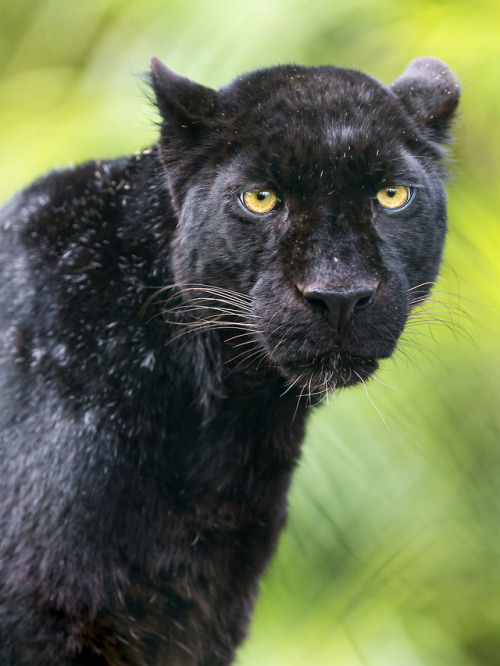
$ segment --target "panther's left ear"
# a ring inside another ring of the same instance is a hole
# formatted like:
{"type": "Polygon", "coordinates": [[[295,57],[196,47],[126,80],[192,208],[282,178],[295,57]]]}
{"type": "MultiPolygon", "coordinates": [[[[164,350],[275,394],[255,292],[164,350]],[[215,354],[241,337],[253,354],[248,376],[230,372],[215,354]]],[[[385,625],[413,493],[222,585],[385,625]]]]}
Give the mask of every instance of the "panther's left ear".
{"type": "Polygon", "coordinates": [[[424,124],[431,132],[434,138],[440,142],[445,141],[460,98],[460,89],[457,79],[445,63],[438,59],[430,57],[420,57],[410,62],[401,76],[389,86],[406,108],[416,119],[419,124],[424,124]]]}

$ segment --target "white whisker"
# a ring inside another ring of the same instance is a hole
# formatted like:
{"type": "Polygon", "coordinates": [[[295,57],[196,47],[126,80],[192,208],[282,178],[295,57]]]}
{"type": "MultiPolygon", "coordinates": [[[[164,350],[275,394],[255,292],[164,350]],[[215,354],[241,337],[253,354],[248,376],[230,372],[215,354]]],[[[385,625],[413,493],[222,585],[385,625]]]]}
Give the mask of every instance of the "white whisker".
{"type": "Polygon", "coordinates": [[[372,379],[373,379],[383,386],[393,390],[397,390],[397,388],[388,384],[384,382],[376,376],[376,374],[372,375],[372,379]]]}
{"type": "Polygon", "coordinates": [[[380,417],[386,428],[388,428],[387,423],[381,412],[372,399],[369,394],[366,382],[364,380],[355,370],[354,373],[358,378],[362,384],[363,384],[366,395],[369,401],[375,409],[380,417]]]}

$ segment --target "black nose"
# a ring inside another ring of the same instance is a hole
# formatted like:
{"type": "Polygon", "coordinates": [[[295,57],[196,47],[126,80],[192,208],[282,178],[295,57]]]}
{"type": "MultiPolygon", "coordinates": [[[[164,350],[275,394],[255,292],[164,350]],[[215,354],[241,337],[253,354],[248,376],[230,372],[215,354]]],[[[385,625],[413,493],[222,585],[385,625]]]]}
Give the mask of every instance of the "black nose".
{"type": "Polygon", "coordinates": [[[370,305],[376,292],[377,286],[360,285],[348,288],[326,287],[314,285],[301,291],[303,297],[312,309],[320,313],[324,316],[335,331],[340,332],[346,328],[354,313],[370,305]]]}

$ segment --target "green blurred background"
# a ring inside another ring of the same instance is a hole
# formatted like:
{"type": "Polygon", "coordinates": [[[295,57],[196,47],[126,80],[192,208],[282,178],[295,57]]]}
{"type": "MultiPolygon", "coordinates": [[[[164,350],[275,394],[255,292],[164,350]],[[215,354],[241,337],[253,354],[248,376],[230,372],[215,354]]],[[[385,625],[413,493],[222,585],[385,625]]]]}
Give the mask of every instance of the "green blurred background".
{"type": "Polygon", "coordinates": [[[290,499],[290,523],[264,582],[250,637],[239,653],[240,666],[340,665],[345,666],[500,665],[500,339],[499,181],[500,171],[500,5],[499,0],[377,0],[254,0],[250,3],[229,0],[0,0],[0,200],[52,166],[132,152],[156,140],[155,114],[136,75],[147,68],[150,55],[156,55],[180,73],[217,88],[242,71],[278,63],[333,64],[362,69],[388,83],[398,76],[412,57],[431,54],[446,61],[463,83],[463,100],[453,143],[449,195],[450,234],[438,289],[442,303],[429,312],[435,324],[410,327],[400,353],[384,365],[375,382],[339,395],[312,412],[303,458],[290,499]]]}

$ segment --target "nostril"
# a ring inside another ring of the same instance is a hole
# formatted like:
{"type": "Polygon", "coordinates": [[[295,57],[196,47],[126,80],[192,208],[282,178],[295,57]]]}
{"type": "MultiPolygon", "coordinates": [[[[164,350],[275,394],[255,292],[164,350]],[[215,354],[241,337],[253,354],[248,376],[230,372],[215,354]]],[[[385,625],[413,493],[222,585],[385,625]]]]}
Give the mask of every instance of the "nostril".
{"type": "Polygon", "coordinates": [[[304,297],[307,302],[312,308],[312,309],[327,317],[329,309],[326,301],[321,298],[317,297],[310,297],[304,294],[304,297]]]}
{"type": "Polygon", "coordinates": [[[359,299],[355,304],[353,307],[353,311],[359,310],[371,304],[373,300],[375,294],[375,290],[370,290],[370,292],[363,296],[359,298],[359,299]]]}

